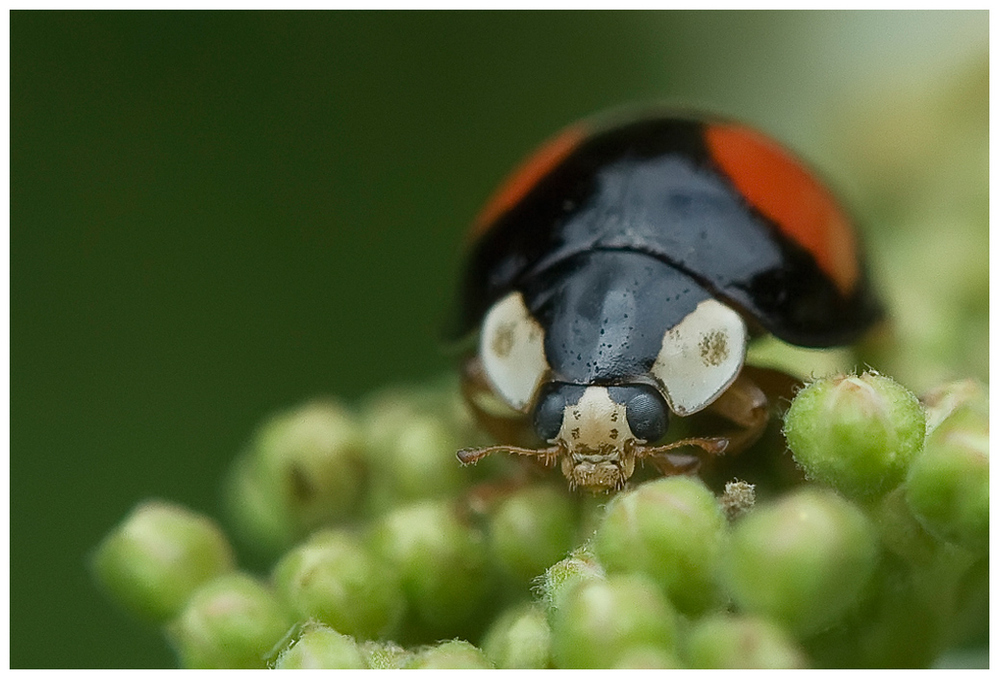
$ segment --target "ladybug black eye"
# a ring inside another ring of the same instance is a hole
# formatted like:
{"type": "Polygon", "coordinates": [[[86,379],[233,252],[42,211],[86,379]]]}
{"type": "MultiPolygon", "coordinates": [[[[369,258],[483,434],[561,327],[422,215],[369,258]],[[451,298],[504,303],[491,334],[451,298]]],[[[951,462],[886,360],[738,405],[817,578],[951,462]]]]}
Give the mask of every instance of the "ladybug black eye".
{"type": "Polygon", "coordinates": [[[626,403],[626,418],[633,435],[650,443],[659,439],[666,433],[668,423],[667,406],[662,397],[654,389],[645,387],[635,386],[634,391],[626,403]]]}
{"type": "Polygon", "coordinates": [[[550,389],[541,396],[536,407],[534,417],[534,426],[537,434],[543,441],[549,441],[557,436],[561,428],[566,401],[564,395],[557,389],[550,389]]]}

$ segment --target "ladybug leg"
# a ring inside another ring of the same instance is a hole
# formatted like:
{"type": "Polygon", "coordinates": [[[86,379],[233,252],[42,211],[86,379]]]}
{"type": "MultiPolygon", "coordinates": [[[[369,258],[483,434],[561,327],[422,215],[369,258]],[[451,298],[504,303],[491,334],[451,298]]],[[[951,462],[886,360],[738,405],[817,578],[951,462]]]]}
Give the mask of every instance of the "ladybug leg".
{"type": "Polygon", "coordinates": [[[769,404],[774,400],[789,400],[801,384],[799,380],[779,371],[754,367],[745,367],[732,385],[701,414],[692,416],[696,431],[718,431],[718,423],[711,427],[711,421],[720,419],[733,426],[721,435],[712,437],[702,436],[687,438],[661,446],[637,446],[636,458],[647,460],[663,475],[691,474],[704,471],[721,453],[736,454],[751,446],[764,432],[770,419],[769,404]],[[698,447],[702,451],[691,451],[691,447],[698,447]],[[689,451],[676,451],[684,447],[689,451]],[[707,421],[702,414],[709,416],[707,421]]]}
{"type": "Polygon", "coordinates": [[[512,442],[529,447],[533,442],[527,417],[523,414],[514,410],[497,397],[487,380],[478,355],[472,355],[462,365],[460,386],[463,397],[479,426],[496,441],[512,442]]]}
{"type": "Polygon", "coordinates": [[[655,453],[645,457],[663,476],[672,476],[682,474],[694,474],[699,470],[702,464],[702,458],[697,454],[667,453],[655,453]]]}
{"type": "Polygon", "coordinates": [[[748,378],[762,390],[771,404],[788,404],[805,383],[800,379],[777,369],[752,366],[744,366],[740,373],[748,378]]]}
{"type": "Polygon", "coordinates": [[[473,464],[484,457],[493,453],[515,454],[519,459],[533,468],[549,469],[555,466],[557,458],[561,451],[558,447],[548,446],[537,447],[538,441],[529,425],[529,420],[524,414],[514,410],[498,398],[486,380],[479,358],[473,355],[463,364],[461,379],[462,394],[477,423],[483,430],[497,441],[515,443],[465,448],[457,452],[458,459],[464,465],[473,464]]]}
{"type": "Polygon", "coordinates": [[[738,453],[752,445],[763,433],[769,421],[768,398],[745,369],[727,390],[705,410],[722,418],[736,426],[736,429],[722,435],[728,440],[727,453],[738,453]]]}
{"type": "Polygon", "coordinates": [[[803,384],[801,380],[776,369],[746,366],[734,382],[706,411],[720,417],[737,426],[736,430],[726,433],[726,437],[729,441],[727,452],[738,453],[755,443],[763,433],[770,419],[770,405],[783,405],[789,403],[796,392],[803,384]]]}

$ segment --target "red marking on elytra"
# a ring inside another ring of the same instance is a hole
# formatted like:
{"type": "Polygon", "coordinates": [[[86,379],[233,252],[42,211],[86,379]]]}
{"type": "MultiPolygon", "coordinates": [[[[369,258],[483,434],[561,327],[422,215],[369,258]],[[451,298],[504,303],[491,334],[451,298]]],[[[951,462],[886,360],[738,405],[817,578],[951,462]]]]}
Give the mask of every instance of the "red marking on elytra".
{"type": "Polygon", "coordinates": [[[580,123],[566,129],[547,142],[531,156],[522,163],[501,185],[476,218],[469,236],[471,240],[479,237],[496,219],[515,205],[547,174],[571,153],[585,137],[586,127],[580,123]]]}
{"type": "Polygon", "coordinates": [[[819,266],[835,283],[842,293],[848,294],[854,289],[860,274],[857,258],[855,237],[849,221],[832,196],[802,165],[773,143],[755,131],[738,125],[717,124],[707,127],[705,134],[706,144],[714,160],[754,208],[774,222],[783,233],[809,251],[816,259],[819,266]]]}

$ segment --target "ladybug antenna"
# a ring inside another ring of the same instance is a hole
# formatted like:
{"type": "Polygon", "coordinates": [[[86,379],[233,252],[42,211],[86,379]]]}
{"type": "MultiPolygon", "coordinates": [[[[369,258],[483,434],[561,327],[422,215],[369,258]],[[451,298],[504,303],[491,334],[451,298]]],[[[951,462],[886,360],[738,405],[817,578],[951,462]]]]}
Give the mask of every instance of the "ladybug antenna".
{"type": "Polygon", "coordinates": [[[493,453],[503,452],[539,458],[546,467],[552,467],[555,463],[561,449],[557,446],[541,449],[535,449],[504,445],[491,446],[475,448],[465,448],[458,451],[456,455],[463,465],[473,464],[482,458],[493,453]]]}
{"type": "Polygon", "coordinates": [[[684,439],[660,446],[648,446],[640,444],[633,445],[633,451],[637,459],[648,459],[663,475],[685,474],[695,472],[701,467],[703,460],[698,455],[675,454],[670,451],[690,446],[698,447],[711,457],[721,455],[726,449],[729,443],[729,439],[722,437],[701,437],[684,439]]]}
{"type": "Polygon", "coordinates": [[[636,445],[636,453],[638,457],[647,457],[665,453],[674,449],[689,446],[695,446],[700,448],[712,455],[721,455],[727,448],[729,441],[726,437],[698,437],[682,439],[665,445],[657,446],[636,445]]]}

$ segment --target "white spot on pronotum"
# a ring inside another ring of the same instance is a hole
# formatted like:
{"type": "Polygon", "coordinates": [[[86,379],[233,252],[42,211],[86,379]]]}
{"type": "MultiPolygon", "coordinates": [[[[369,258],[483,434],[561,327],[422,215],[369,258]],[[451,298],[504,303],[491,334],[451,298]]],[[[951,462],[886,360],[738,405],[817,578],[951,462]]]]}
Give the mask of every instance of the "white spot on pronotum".
{"type": "Polygon", "coordinates": [[[738,313],[713,298],[702,302],[676,326],[665,333],[661,348],[651,372],[663,387],[668,404],[673,412],[682,416],[700,411],[715,400],[734,381],[742,367],[746,350],[747,334],[745,325],[738,313]]]}
{"type": "Polygon", "coordinates": [[[493,305],[484,319],[479,342],[479,354],[486,377],[494,391],[507,403],[516,410],[525,412],[530,404],[536,391],[549,369],[544,352],[544,331],[528,310],[520,293],[513,292],[493,305]]]}

